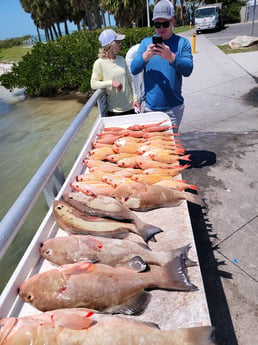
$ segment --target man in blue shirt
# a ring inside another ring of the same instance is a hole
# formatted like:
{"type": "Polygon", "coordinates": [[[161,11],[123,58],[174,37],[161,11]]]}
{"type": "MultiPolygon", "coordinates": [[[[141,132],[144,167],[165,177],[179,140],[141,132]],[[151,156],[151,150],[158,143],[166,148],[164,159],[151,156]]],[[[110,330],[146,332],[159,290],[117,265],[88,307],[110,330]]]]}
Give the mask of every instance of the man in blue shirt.
{"type": "Polygon", "coordinates": [[[184,99],[182,95],[182,77],[188,77],[192,73],[193,67],[193,59],[191,51],[191,46],[188,40],[173,33],[174,19],[174,8],[172,4],[169,0],[161,0],[154,6],[153,19],[156,35],[162,38],[162,43],[153,44],[153,37],[144,38],[141,42],[137,53],[131,64],[131,71],[134,76],[143,71],[144,77],[145,99],[146,103],[145,111],[159,111],[166,112],[171,119],[173,125],[177,126],[174,132],[177,132],[183,115],[184,107],[184,99]]]}

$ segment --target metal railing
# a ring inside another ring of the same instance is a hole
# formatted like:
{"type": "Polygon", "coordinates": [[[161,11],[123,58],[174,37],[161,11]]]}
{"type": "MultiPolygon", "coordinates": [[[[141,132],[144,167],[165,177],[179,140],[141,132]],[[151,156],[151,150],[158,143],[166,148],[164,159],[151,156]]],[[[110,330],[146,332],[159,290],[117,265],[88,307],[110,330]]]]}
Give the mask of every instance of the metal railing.
{"type": "Polygon", "coordinates": [[[48,204],[51,205],[51,204],[64,182],[64,175],[60,163],[62,158],[75,138],[83,123],[92,109],[97,103],[100,115],[104,116],[106,112],[106,100],[105,93],[101,90],[97,90],[90,98],[81,110],[48,156],[34,175],[1,221],[0,226],[0,260],[3,257],[22,225],[38,198],[41,192],[43,191],[48,204]]]}

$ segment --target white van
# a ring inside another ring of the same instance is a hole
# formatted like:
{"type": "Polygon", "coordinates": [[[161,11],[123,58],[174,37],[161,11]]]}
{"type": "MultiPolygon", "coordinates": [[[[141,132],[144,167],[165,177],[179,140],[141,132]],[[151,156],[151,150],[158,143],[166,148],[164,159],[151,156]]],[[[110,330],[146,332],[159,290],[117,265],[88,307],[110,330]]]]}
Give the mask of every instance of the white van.
{"type": "Polygon", "coordinates": [[[222,29],[224,26],[224,16],[222,10],[222,4],[220,3],[215,3],[217,4],[213,4],[201,6],[196,9],[195,14],[195,27],[197,34],[201,32],[203,30],[222,29]]]}

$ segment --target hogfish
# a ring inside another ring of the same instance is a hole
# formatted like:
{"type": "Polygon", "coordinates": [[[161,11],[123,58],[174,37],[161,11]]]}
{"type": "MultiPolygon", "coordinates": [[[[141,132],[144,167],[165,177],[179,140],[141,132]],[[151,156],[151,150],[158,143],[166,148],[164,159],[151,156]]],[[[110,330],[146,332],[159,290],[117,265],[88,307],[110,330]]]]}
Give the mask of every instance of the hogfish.
{"type": "Polygon", "coordinates": [[[151,239],[155,240],[154,236],[158,233],[163,232],[160,228],[150,225],[148,226],[144,223],[140,224],[140,221],[135,223],[125,222],[120,221],[112,219],[104,218],[97,216],[88,215],[84,212],[80,211],[66,202],[62,201],[55,200],[53,203],[53,213],[56,221],[59,227],[64,230],[70,233],[87,234],[110,237],[123,237],[129,233],[127,232],[132,232],[140,236],[147,242],[151,239]],[[137,228],[136,223],[139,225],[137,228]]]}

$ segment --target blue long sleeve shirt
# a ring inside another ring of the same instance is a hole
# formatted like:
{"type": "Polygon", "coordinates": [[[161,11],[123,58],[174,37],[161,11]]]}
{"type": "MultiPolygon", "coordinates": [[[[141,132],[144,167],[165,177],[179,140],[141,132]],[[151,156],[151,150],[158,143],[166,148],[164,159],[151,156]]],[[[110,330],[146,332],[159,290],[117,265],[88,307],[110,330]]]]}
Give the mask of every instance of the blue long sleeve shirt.
{"type": "Polygon", "coordinates": [[[144,82],[146,106],[152,110],[162,111],[167,109],[173,107],[183,104],[184,100],[182,93],[182,77],[188,77],[192,73],[193,67],[193,60],[191,50],[191,45],[187,39],[174,34],[172,36],[168,39],[163,41],[165,45],[169,46],[171,51],[176,54],[175,61],[171,64],[167,61],[156,55],[151,58],[148,62],[144,61],[142,54],[146,51],[148,46],[152,43],[152,37],[144,38],[141,42],[137,53],[131,64],[131,71],[134,76],[144,70],[144,82]]]}

